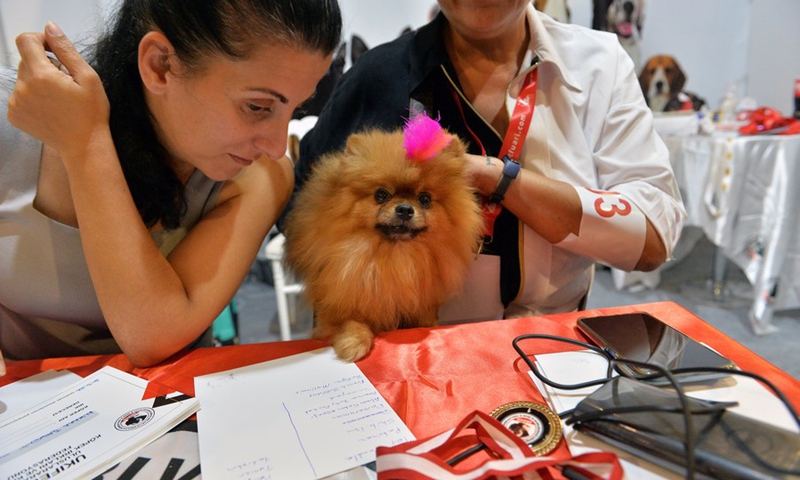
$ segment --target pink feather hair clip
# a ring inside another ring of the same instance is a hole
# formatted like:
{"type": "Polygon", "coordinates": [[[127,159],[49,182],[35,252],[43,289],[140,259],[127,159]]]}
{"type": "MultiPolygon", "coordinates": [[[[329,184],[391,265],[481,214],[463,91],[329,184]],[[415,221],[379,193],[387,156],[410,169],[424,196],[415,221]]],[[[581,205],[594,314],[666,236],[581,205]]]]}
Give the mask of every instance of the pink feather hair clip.
{"type": "Polygon", "coordinates": [[[443,149],[451,143],[452,137],[446,133],[437,120],[430,118],[424,112],[414,114],[407,120],[403,130],[404,134],[403,146],[406,151],[406,157],[412,160],[420,162],[426,161],[440,153],[443,149]]]}

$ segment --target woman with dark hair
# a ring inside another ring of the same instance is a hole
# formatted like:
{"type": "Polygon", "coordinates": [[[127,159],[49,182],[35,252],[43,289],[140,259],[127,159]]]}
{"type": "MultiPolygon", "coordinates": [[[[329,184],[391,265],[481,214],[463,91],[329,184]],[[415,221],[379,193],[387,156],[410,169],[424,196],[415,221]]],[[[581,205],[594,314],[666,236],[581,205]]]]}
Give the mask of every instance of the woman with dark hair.
{"type": "Polygon", "coordinates": [[[312,95],[341,39],[341,14],[335,0],[123,0],[110,30],[85,61],[55,23],[48,23],[43,33],[24,33],[16,39],[21,59],[18,72],[0,71],[0,292],[0,350],[9,360],[124,352],[135,366],[153,365],[186,348],[207,344],[209,326],[236,293],[265,236],[289,198],[293,183],[292,165],[285,156],[287,128],[293,110],[312,95]]]}

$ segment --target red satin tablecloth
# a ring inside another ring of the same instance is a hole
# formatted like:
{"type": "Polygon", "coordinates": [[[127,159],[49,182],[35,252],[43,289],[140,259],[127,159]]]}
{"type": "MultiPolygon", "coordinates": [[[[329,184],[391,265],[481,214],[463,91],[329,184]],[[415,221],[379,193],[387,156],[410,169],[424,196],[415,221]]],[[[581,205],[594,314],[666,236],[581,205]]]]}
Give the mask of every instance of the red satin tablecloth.
{"type": "MultiPolygon", "coordinates": [[[[528,376],[527,367],[512,347],[512,340],[521,334],[540,333],[585,340],[574,328],[579,317],[640,311],[650,313],[691,337],[703,342],[735,362],[741,369],[756,372],[773,382],[790,400],[796,409],[800,409],[800,382],[744,347],[687,310],[672,302],[655,303],[528,318],[511,319],[426,329],[401,330],[378,335],[371,353],[357,364],[417,437],[424,438],[453,428],[463,417],[477,409],[487,413],[501,405],[515,401],[544,401],[528,376]]],[[[151,381],[148,394],[155,396],[177,390],[194,395],[194,377],[266,361],[323,347],[324,343],[314,340],[292,341],[198,349],[180,354],[157,366],[149,368],[134,368],[122,354],[8,362],[7,376],[0,378],[0,386],[49,369],[68,369],[84,377],[107,364],[151,381]]],[[[557,352],[569,349],[568,345],[559,342],[527,340],[523,346],[529,354],[557,352]]],[[[567,453],[562,441],[559,453],[567,453]]]]}

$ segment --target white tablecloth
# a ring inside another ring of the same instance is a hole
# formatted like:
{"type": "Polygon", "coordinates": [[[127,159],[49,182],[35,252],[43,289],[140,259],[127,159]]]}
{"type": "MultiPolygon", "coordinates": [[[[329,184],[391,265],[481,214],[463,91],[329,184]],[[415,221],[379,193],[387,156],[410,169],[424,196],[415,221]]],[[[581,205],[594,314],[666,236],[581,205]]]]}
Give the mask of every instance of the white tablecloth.
{"type": "MultiPolygon", "coordinates": [[[[688,214],[686,225],[700,228],[725,256],[741,268],[753,286],[753,302],[749,316],[754,331],[759,334],[774,331],[771,321],[774,310],[800,308],[800,181],[800,136],[739,136],[731,135],[664,137],[688,214]]],[[[649,287],[657,286],[660,270],[650,274],[613,272],[618,289],[638,281],[649,287]]]]}

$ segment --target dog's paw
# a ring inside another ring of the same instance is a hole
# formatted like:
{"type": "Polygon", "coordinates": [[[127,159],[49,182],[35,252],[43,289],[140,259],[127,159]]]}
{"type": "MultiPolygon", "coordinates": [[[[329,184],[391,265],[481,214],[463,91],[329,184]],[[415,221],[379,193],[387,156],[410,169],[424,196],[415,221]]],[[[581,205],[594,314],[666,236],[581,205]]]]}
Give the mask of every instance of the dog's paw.
{"type": "Polygon", "coordinates": [[[342,327],[341,331],[331,338],[331,343],[338,357],[346,361],[354,362],[359,360],[368,354],[372,347],[374,335],[369,327],[363,323],[352,321],[347,321],[342,327]]]}

